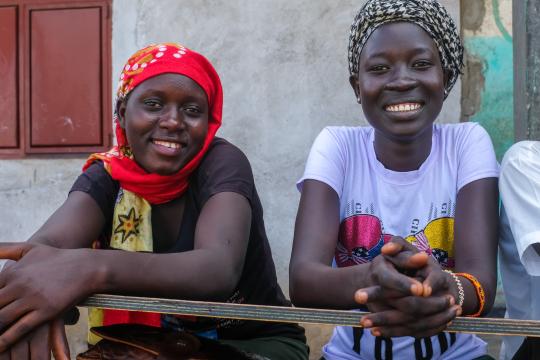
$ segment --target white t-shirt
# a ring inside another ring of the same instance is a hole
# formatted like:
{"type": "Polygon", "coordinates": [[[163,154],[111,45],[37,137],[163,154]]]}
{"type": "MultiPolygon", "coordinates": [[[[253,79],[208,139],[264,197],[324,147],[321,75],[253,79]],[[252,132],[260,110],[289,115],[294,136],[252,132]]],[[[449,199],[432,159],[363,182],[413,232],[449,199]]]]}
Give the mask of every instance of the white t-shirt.
{"type": "MultiPolygon", "coordinates": [[[[505,155],[501,165],[501,175],[499,185],[503,208],[501,212],[499,249],[500,249],[500,271],[507,305],[506,318],[529,320],[540,320],[540,257],[532,246],[540,242],[540,141],[523,141],[512,146],[505,155]]],[[[501,359],[511,359],[522,343],[524,337],[504,336],[501,351],[501,359]]]]}
{"type": "MultiPolygon", "coordinates": [[[[498,177],[498,166],[490,138],[482,127],[473,123],[434,125],[431,154],[417,171],[398,172],[387,169],[377,159],[373,148],[374,130],[370,127],[327,127],[319,134],[312,147],[304,174],[297,185],[301,191],[303,180],[312,179],[326,183],[338,193],[340,204],[340,226],[334,261],[335,266],[342,267],[369,262],[380,253],[380,247],[394,235],[402,236],[419,248],[434,256],[444,266],[450,268],[454,267],[453,228],[457,193],[462,187],[475,180],[491,177],[498,177]]],[[[337,326],[330,341],[322,350],[326,360],[343,359],[473,359],[486,353],[486,343],[474,335],[445,333],[429,338],[416,340],[412,337],[385,339],[373,337],[369,331],[337,326]]]]}

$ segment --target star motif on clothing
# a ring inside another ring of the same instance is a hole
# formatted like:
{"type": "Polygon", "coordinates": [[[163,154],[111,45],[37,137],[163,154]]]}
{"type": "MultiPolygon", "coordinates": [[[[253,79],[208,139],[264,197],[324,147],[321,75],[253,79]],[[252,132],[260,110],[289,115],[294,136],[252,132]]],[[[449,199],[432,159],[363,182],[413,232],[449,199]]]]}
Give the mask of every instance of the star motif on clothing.
{"type": "Polygon", "coordinates": [[[137,235],[139,226],[141,221],[141,217],[137,217],[134,208],[131,208],[127,215],[118,215],[119,224],[114,231],[115,234],[121,234],[121,242],[123,243],[132,235],[137,235]]]}

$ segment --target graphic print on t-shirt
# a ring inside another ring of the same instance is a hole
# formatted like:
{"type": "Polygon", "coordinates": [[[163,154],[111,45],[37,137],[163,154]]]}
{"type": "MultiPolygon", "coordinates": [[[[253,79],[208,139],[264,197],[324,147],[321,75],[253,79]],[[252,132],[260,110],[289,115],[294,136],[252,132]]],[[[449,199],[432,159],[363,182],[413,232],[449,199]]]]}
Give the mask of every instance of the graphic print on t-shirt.
{"type": "MultiPolygon", "coordinates": [[[[390,240],[394,234],[385,233],[381,221],[377,216],[369,214],[357,214],[345,218],[340,225],[339,237],[335,253],[335,261],[340,268],[370,262],[380,253],[382,246],[390,240]]],[[[453,217],[444,216],[446,212],[438,213],[430,211],[429,217],[432,218],[423,229],[419,228],[420,221],[416,219],[411,220],[411,235],[404,238],[410,243],[433,257],[445,268],[453,268],[455,263],[453,243],[454,237],[454,221],[453,217]],[[439,217],[436,215],[444,215],[439,217]]]]}

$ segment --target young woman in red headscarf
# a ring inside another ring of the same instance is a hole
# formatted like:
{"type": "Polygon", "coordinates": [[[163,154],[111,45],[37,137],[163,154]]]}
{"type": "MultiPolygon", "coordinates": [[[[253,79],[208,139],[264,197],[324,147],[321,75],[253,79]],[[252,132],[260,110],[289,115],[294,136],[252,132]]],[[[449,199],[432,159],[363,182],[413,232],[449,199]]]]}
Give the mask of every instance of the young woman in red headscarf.
{"type": "MultiPolygon", "coordinates": [[[[93,293],[102,293],[274,305],[288,305],[277,283],[274,265],[264,227],[262,210],[248,160],[238,148],[215,135],[221,124],[223,95],[219,77],[210,62],[201,55],[178,44],[160,44],[141,49],[130,58],[122,71],[115,111],[117,146],[105,153],[91,155],[65,202],[26,243],[0,245],[0,257],[16,260],[0,273],[0,359],[25,359],[48,353],[51,347],[57,359],[69,358],[60,315],[93,293]]],[[[91,310],[90,325],[134,323],[185,331],[228,344],[245,352],[271,359],[308,359],[303,330],[297,326],[277,323],[199,319],[144,313],[91,310]]]]}

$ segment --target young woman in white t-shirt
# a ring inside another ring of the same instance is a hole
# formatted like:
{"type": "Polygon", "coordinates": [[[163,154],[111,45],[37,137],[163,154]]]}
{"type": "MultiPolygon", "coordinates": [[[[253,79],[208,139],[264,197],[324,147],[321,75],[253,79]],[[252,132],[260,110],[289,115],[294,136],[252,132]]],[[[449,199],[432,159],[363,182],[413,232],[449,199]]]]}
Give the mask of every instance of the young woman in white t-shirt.
{"type": "Polygon", "coordinates": [[[445,329],[456,316],[481,316],[491,308],[496,293],[496,273],[498,197],[497,188],[498,166],[489,136],[478,124],[434,125],[444,101],[459,75],[462,64],[463,50],[455,24],[444,8],[436,0],[370,0],[359,12],[352,26],[349,47],[350,82],[370,127],[327,127],[314,142],[303,176],[297,184],[301,192],[290,269],[290,296],[297,306],[368,310],[372,313],[363,317],[359,328],[337,327],[331,340],[323,349],[324,359],[488,359],[485,342],[473,335],[445,333],[445,329]]]}

